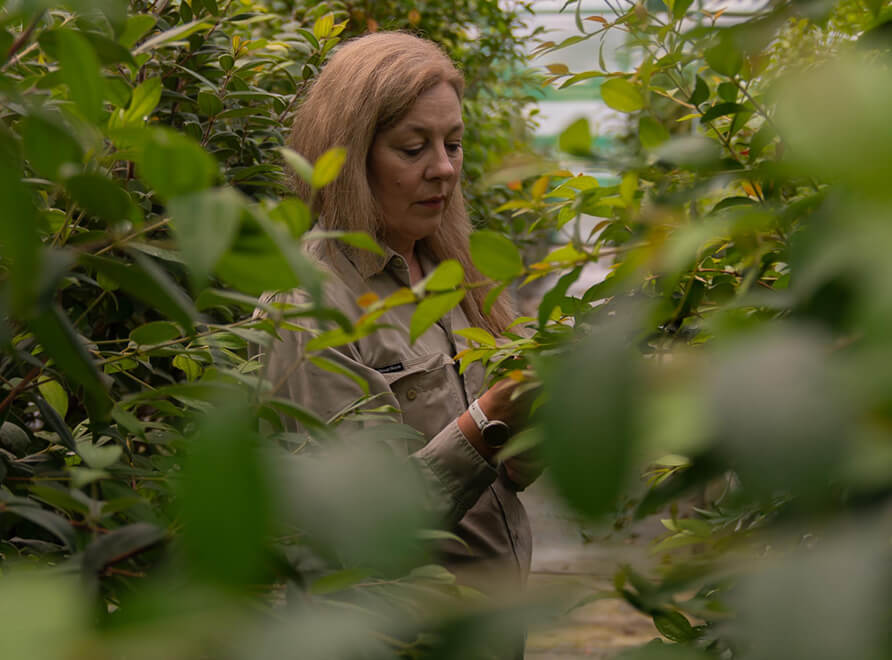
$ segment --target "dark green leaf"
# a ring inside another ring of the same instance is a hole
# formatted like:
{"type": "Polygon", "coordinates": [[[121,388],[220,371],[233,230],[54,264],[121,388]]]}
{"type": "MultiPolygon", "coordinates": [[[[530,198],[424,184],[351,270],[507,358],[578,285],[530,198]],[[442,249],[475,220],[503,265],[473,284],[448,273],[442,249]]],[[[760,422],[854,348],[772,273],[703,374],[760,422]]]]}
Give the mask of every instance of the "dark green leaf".
{"type": "Polygon", "coordinates": [[[680,612],[670,610],[653,615],[654,626],[667,638],[678,643],[684,643],[692,641],[698,637],[698,635],[689,622],[680,612]]]}
{"type": "Polygon", "coordinates": [[[84,254],[79,259],[84,264],[118,283],[120,287],[135,297],[144,301],[177,322],[188,333],[192,333],[193,321],[198,315],[191,301],[179,287],[165,273],[146,257],[135,252],[134,263],[128,264],[110,258],[84,254]]]}
{"type": "Polygon", "coordinates": [[[64,126],[56,121],[36,115],[31,115],[25,119],[22,132],[26,158],[37,173],[54,180],[59,177],[59,168],[68,163],[79,166],[81,162],[83,151],[79,143],[64,126]]]}
{"type": "Polygon", "coordinates": [[[39,526],[52,534],[62,541],[69,550],[74,550],[76,546],[76,538],[73,529],[68,520],[56,514],[38,507],[19,504],[10,504],[5,506],[5,511],[19,516],[39,526]]]}
{"type": "Polygon", "coordinates": [[[659,121],[647,116],[642,116],[639,120],[639,140],[643,148],[648,149],[656,148],[669,139],[670,135],[668,131],[659,121]]]}
{"type": "Polygon", "coordinates": [[[98,537],[86,547],[82,561],[82,568],[85,574],[89,575],[99,573],[108,566],[134,555],[164,540],[166,535],[164,530],[152,524],[144,522],[138,522],[121,527],[98,537]]]}
{"type": "Polygon", "coordinates": [[[63,79],[68,86],[70,96],[86,118],[93,122],[98,122],[102,113],[102,104],[104,93],[104,81],[101,75],[101,64],[92,46],[81,33],[73,30],[62,29],[55,31],[58,44],[58,55],[63,79]]]}
{"type": "Polygon", "coordinates": [[[689,99],[689,103],[697,107],[709,98],[709,88],[700,76],[695,76],[695,87],[689,99]]]}
{"type": "Polygon", "coordinates": [[[156,191],[161,197],[170,198],[199,191],[210,186],[217,174],[218,167],[214,158],[204,151],[198,143],[184,135],[165,129],[154,129],[150,134],[138,159],[141,175],[156,191]]]}
{"type": "Polygon", "coordinates": [[[701,121],[706,122],[725,115],[734,114],[745,110],[745,106],[738,103],[723,102],[712,106],[705,111],[701,117],[701,121]]]}
{"type": "Polygon", "coordinates": [[[175,324],[164,321],[155,321],[140,326],[131,331],[129,339],[138,345],[150,345],[159,344],[176,338],[181,335],[181,331],[175,324]]]}
{"type": "Polygon", "coordinates": [[[52,306],[29,321],[29,326],[48,355],[54,359],[57,367],[70,379],[85,389],[100,419],[106,415],[111,406],[111,401],[103,383],[99,370],[87,351],[80,337],[63,312],[56,306],[52,306]]]}
{"type": "Polygon", "coordinates": [[[66,189],[78,205],[92,215],[97,216],[111,223],[116,223],[127,220],[138,220],[139,212],[127,192],[110,179],[98,174],[79,174],[68,178],[65,182],[66,189]]]}

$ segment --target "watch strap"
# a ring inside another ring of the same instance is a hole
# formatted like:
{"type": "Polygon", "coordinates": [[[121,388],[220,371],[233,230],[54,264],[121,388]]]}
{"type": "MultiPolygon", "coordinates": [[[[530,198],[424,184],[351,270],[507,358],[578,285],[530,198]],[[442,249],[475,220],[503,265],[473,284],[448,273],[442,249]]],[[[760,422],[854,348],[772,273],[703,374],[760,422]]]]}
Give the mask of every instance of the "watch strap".
{"type": "Polygon", "coordinates": [[[476,425],[478,429],[482,432],[484,428],[489,422],[489,420],[479,405],[479,400],[475,399],[469,406],[468,411],[476,425]]]}

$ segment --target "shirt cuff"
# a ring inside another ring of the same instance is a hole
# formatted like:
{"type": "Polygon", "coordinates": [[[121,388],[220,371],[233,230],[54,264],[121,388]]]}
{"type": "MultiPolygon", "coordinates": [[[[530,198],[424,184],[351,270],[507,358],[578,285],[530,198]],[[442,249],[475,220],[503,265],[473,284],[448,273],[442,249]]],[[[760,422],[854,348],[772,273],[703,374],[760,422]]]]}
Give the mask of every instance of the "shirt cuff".
{"type": "Polygon", "coordinates": [[[482,494],[497,478],[498,472],[470,443],[459,428],[457,421],[452,421],[426,445],[413,454],[425,473],[431,477],[436,485],[440,496],[445,499],[442,508],[449,510],[449,516],[454,523],[461,519],[466,511],[474,505],[482,494]]]}

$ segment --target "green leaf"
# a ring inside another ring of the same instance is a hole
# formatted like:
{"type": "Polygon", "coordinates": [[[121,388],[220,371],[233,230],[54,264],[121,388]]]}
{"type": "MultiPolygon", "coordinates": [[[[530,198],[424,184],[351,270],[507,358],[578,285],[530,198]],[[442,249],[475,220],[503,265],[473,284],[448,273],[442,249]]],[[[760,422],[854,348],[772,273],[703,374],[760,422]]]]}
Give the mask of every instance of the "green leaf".
{"type": "Polygon", "coordinates": [[[110,258],[84,254],[79,257],[82,264],[93,269],[118,283],[123,290],[148,304],[175,321],[188,333],[193,331],[193,321],[198,315],[191,301],[179,287],[171,280],[169,276],[150,260],[139,253],[133,253],[134,263],[128,264],[110,258]]]}
{"type": "Polygon", "coordinates": [[[214,116],[220,113],[224,107],[223,103],[217,95],[211,92],[203,91],[198,94],[197,99],[200,111],[205,115],[210,116],[214,116]]]}
{"type": "Polygon", "coordinates": [[[101,64],[90,42],[77,31],[65,29],[55,30],[58,47],[58,54],[62,78],[69,88],[69,95],[86,118],[93,122],[98,122],[101,116],[104,91],[104,81],[101,75],[101,64]]]}
{"type": "Polygon", "coordinates": [[[199,191],[210,186],[217,174],[218,168],[216,160],[211,156],[196,142],[187,136],[168,129],[157,128],[151,131],[138,158],[141,176],[155,189],[158,195],[164,198],[170,198],[199,191]]]}
{"type": "Polygon", "coordinates": [[[591,135],[588,120],[585,118],[580,118],[572,123],[562,132],[558,138],[558,146],[560,150],[573,155],[582,156],[587,156],[591,155],[591,135]]]}
{"type": "Polygon", "coordinates": [[[719,117],[737,113],[746,109],[745,106],[738,103],[724,102],[712,106],[706,110],[701,117],[701,122],[707,122],[719,117]]]}
{"type": "Polygon", "coordinates": [[[275,207],[269,211],[269,215],[272,220],[282,223],[287,227],[292,238],[299,239],[309,230],[312,225],[312,217],[308,207],[302,200],[295,198],[290,198],[282,201],[275,207]]]}
{"type": "Polygon", "coordinates": [[[314,165],[313,172],[310,183],[313,188],[317,189],[321,188],[335,180],[341,169],[346,159],[346,149],[339,147],[334,147],[321,155],[314,165]]]}
{"type": "Polygon", "coordinates": [[[77,452],[88,466],[95,470],[103,470],[111,466],[117,462],[122,453],[122,446],[115,444],[95,445],[89,440],[81,440],[77,442],[77,452]]]}
{"type": "Polygon", "coordinates": [[[144,36],[155,26],[157,19],[153,14],[136,14],[128,17],[124,30],[118,38],[118,42],[126,48],[132,48],[138,40],[144,36]]]}
{"type": "Polygon", "coordinates": [[[440,263],[431,274],[422,280],[421,284],[423,284],[422,290],[437,292],[451,290],[458,286],[463,282],[464,276],[464,271],[460,263],[456,260],[452,259],[448,259],[440,263]]]}
{"type": "Polygon", "coordinates": [[[334,26],[334,15],[331,13],[326,13],[315,21],[312,30],[315,37],[320,40],[327,38],[330,34],[334,26]]]}
{"type": "Polygon", "coordinates": [[[104,568],[157,544],[165,539],[166,533],[161,527],[145,522],[138,522],[120,527],[107,534],[98,536],[86,547],[81,564],[83,572],[88,575],[94,575],[100,573],[104,568]]]}
{"type": "Polygon", "coordinates": [[[60,308],[53,305],[31,320],[28,325],[48,355],[54,359],[57,367],[70,379],[85,389],[99,419],[104,418],[111,406],[111,401],[103,383],[99,370],[87,351],[80,337],[60,308]]]}
{"type": "Polygon", "coordinates": [[[313,166],[300,154],[286,147],[278,148],[278,150],[288,166],[305,182],[309,184],[313,179],[313,166]]]}
{"type": "Polygon", "coordinates": [[[384,252],[380,245],[369,235],[364,232],[340,232],[335,238],[340,241],[352,246],[384,256],[384,252]]]}
{"type": "Polygon", "coordinates": [[[673,6],[670,9],[675,20],[680,20],[686,15],[687,11],[693,2],[693,0],[674,0],[673,6]]]}
{"type": "Polygon", "coordinates": [[[470,248],[472,259],[476,267],[486,276],[496,280],[509,280],[519,276],[524,273],[524,265],[519,251],[514,243],[504,235],[488,230],[474,232],[470,238],[470,248]]]}
{"type": "Polygon", "coordinates": [[[198,379],[202,373],[202,367],[200,363],[187,355],[183,354],[179,354],[174,357],[171,364],[176,368],[184,372],[188,382],[192,382],[198,379]]]}
{"type": "Polygon", "coordinates": [[[140,326],[131,331],[129,336],[130,340],[136,344],[145,346],[159,344],[176,338],[181,336],[181,330],[173,323],[165,321],[155,321],[140,326]]]}
{"type": "Polygon", "coordinates": [[[309,361],[319,368],[332,373],[348,378],[357,384],[365,395],[369,395],[370,390],[367,380],[363,378],[354,372],[327,358],[320,356],[310,356],[309,361]]]}
{"type": "Polygon", "coordinates": [[[160,77],[151,77],[136,87],[132,92],[130,102],[123,116],[125,124],[136,124],[141,125],[146,122],[159,103],[162,95],[162,85],[160,77]]]}
{"type": "Polygon", "coordinates": [[[14,514],[35,524],[48,531],[62,541],[69,550],[74,550],[76,546],[76,537],[69,521],[59,515],[38,507],[20,504],[8,504],[5,508],[6,512],[14,514]]]}
{"type": "Polygon", "coordinates": [[[161,33],[144,42],[133,50],[134,55],[151,51],[165,44],[178,39],[184,39],[195,32],[202,29],[212,29],[214,25],[198,19],[178,26],[161,33]]]}
{"type": "Polygon", "coordinates": [[[603,82],[600,88],[601,97],[608,106],[618,111],[628,113],[637,111],[644,107],[644,99],[639,88],[634,84],[623,78],[613,78],[603,82]]]}
{"type": "Polygon", "coordinates": [[[50,179],[56,180],[59,176],[59,171],[62,166],[69,163],[78,165],[82,162],[83,151],[78,141],[72,137],[67,128],[53,120],[35,115],[30,115],[24,120],[22,132],[25,155],[36,172],[50,179]]]}
{"type": "Polygon", "coordinates": [[[168,207],[173,223],[174,234],[179,248],[188,267],[193,289],[198,290],[204,287],[224,253],[230,248],[236,235],[245,203],[243,197],[231,188],[204,191],[171,199],[168,207]]]}
{"type": "Polygon", "coordinates": [[[419,337],[430,327],[461,302],[465,295],[464,289],[428,297],[420,302],[412,316],[410,323],[410,342],[413,342],[419,337]]]}
{"type": "Polygon", "coordinates": [[[69,402],[67,393],[61,384],[57,380],[41,381],[37,387],[44,398],[58,413],[60,417],[64,419],[67,413],[69,402]]]}
{"type": "Polygon", "coordinates": [[[648,116],[642,116],[639,120],[638,133],[640,142],[643,148],[648,149],[656,148],[669,139],[670,135],[667,129],[658,121],[648,116]]]}
{"type": "Polygon", "coordinates": [[[483,346],[494,348],[497,346],[494,336],[488,331],[484,329],[476,327],[470,327],[459,329],[454,331],[454,333],[483,346]]]}
{"type": "Polygon", "coordinates": [[[661,634],[673,641],[679,643],[685,643],[690,642],[697,638],[698,634],[693,628],[684,615],[676,611],[666,611],[661,613],[653,615],[654,624],[661,634]]]}
{"type": "Polygon", "coordinates": [[[111,223],[117,223],[127,220],[135,220],[139,218],[139,212],[128,193],[112,180],[99,174],[79,174],[68,178],[65,182],[65,186],[71,196],[77,203],[81,207],[91,215],[99,217],[111,223]]]}
{"type": "Polygon", "coordinates": [[[691,104],[697,107],[709,98],[709,89],[707,85],[700,76],[695,76],[695,87],[688,101],[691,104]]]}
{"type": "Polygon", "coordinates": [[[730,37],[723,35],[718,44],[704,52],[705,59],[711,68],[718,73],[730,77],[736,75],[740,70],[743,64],[743,56],[741,52],[733,42],[730,37]]]}
{"type": "Polygon", "coordinates": [[[316,595],[323,595],[343,591],[354,586],[366,578],[372,573],[369,570],[352,568],[334,572],[316,579],[310,586],[309,592],[316,595]]]}
{"type": "Polygon", "coordinates": [[[223,398],[213,404],[214,414],[204,419],[196,434],[189,439],[189,452],[183,461],[182,478],[177,480],[177,515],[183,531],[177,536],[184,552],[190,581],[245,591],[270,579],[271,556],[268,549],[268,540],[273,534],[273,494],[276,488],[274,471],[265,469],[267,456],[261,456],[261,448],[265,443],[251,426],[255,416],[240,401],[223,398]]]}

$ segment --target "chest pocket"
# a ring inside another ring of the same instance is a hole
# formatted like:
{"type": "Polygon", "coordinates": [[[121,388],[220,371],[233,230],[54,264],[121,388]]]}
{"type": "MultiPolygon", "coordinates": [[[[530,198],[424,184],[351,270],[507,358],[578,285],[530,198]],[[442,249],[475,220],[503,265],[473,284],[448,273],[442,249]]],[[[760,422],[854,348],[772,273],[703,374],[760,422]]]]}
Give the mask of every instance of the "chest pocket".
{"type": "Polygon", "coordinates": [[[404,369],[398,372],[383,374],[397,400],[404,423],[423,433],[429,440],[464,411],[465,405],[462,382],[452,361],[446,354],[438,353],[414,359],[404,362],[404,369]]]}

